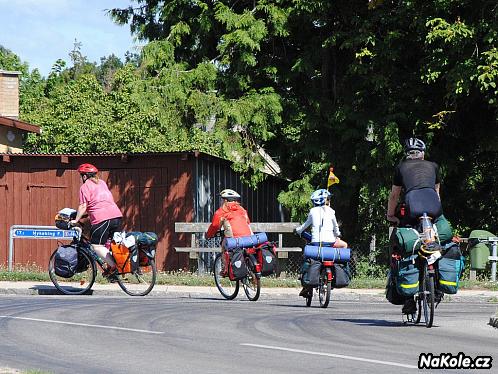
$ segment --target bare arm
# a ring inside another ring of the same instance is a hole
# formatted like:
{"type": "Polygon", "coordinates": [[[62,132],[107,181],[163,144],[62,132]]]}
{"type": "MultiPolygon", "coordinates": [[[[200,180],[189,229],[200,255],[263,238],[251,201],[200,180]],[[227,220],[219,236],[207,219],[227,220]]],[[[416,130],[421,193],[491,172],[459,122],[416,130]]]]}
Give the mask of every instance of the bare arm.
{"type": "Polygon", "coordinates": [[[76,218],[74,220],[76,224],[83,216],[86,212],[87,208],[87,204],[85,203],[83,203],[78,206],[76,218]]]}
{"type": "Polygon", "coordinates": [[[437,193],[438,194],[439,200],[441,200],[440,193],[440,184],[438,183],[436,184],[435,185],[435,190],[437,193]]]}
{"type": "Polygon", "coordinates": [[[397,186],[393,185],[389,196],[388,203],[387,216],[388,220],[394,217],[395,215],[395,211],[396,207],[401,191],[402,186],[397,186]]]}

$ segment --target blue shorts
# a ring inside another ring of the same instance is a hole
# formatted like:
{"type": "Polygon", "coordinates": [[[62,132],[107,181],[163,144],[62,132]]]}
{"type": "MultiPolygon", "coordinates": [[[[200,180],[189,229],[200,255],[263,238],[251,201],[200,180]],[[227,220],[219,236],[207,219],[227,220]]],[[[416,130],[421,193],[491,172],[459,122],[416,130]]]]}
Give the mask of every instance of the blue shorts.
{"type": "Polygon", "coordinates": [[[315,246],[319,246],[321,245],[323,247],[333,247],[335,243],[336,242],[311,242],[310,245],[315,246]]]}

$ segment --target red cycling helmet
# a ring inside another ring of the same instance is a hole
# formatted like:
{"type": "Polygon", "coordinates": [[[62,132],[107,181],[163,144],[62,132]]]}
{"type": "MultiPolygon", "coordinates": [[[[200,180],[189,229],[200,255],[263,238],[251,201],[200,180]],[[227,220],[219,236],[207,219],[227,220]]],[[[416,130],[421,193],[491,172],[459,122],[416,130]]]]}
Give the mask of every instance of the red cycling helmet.
{"type": "Polygon", "coordinates": [[[80,165],[77,170],[80,174],[95,174],[99,171],[98,170],[94,165],[87,163],[80,165]]]}

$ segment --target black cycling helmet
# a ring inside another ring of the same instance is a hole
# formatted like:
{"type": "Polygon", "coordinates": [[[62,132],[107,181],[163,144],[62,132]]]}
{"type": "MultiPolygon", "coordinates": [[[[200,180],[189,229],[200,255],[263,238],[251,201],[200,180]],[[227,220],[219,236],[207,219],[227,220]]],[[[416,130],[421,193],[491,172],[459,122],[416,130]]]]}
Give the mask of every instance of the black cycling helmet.
{"type": "Polygon", "coordinates": [[[405,152],[407,153],[411,151],[417,151],[424,152],[426,148],[426,147],[425,143],[421,140],[417,138],[410,138],[405,140],[405,152]]]}

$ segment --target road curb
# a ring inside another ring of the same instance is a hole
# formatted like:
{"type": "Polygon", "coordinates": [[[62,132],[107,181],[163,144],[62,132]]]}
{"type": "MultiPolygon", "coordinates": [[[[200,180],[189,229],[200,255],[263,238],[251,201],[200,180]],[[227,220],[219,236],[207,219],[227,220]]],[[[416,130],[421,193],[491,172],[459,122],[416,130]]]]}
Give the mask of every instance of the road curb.
{"type": "MultiPolygon", "coordinates": [[[[222,298],[216,287],[212,286],[187,286],[165,285],[157,285],[147,297],[186,298],[197,298],[206,297],[219,299],[222,298]]],[[[0,295],[60,296],[62,294],[49,282],[16,282],[0,281],[0,295]]],[[[384,289],[357,289],[344,288],[332,290],[331,301],[371,302],[387,302],[384,293],[384,289]]],[[[445,295],[442,303],[475,302],[482,303],[497,302],[498,291],[476,290],[461,290],[457,295],[445,295]]],[[[299,295],[299,288],[262,288],[260,298],[264,300],[289,298],[290,297],[300,299],[299,295]]],[[[89,296],[93,295],[98,296],[115,296],[128,297],[119,287],[117,284],[96,284],[93,287],[89,296]]],[[[498,315],[491,318],[490,324],[498,325],[498,315]]],[[[238,294],[243,297],[243,292],[241,289],[238,294]]]]}

